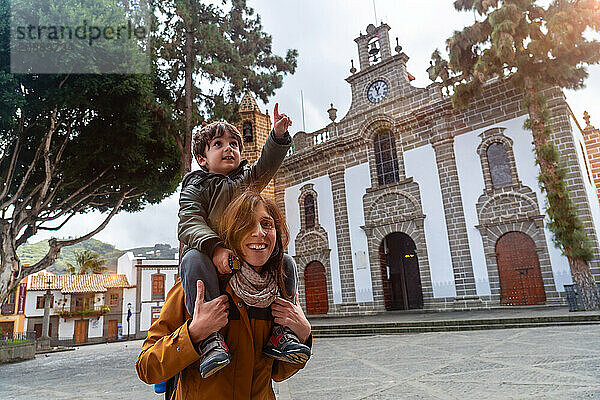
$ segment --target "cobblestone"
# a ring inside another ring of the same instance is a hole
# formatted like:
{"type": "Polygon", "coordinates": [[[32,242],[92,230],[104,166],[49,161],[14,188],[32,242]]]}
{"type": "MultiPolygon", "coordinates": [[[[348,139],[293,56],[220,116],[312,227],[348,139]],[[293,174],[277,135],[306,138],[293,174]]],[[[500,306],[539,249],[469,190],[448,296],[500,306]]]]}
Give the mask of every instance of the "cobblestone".
{"type": "MultiPolygon", "coordinates": [[[[313,355],[306,368],[286,382],[275,385],[279,400],[358,399],[466,399],[476,398],[497,399],[600,399],[600,337],[597,326],[558,327],[460,332],[441,332],[410,335],[315,339],[313,355]]],[[[75,351],[36,356],[35,360],[0,366],[0,399],[7,400],[117,399],[124,398],[135,400],[162,397],[154,395],[152,386],[144,384],[137,378],[134,366],[142,341],[82,346],[75,351]]]]}

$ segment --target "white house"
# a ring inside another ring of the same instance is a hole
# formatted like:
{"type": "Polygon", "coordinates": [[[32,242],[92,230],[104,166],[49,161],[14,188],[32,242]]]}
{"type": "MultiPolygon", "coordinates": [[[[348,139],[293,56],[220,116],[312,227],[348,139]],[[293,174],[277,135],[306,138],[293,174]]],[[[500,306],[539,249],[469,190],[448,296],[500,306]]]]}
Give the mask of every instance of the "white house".
{"type": "Polygon", "coordinates": [[[135,290],[124,274],[61,275],[57,275],[43,271],[43,273],[29,277],[25,305],[26,331],[36,331],[37,338],[42,335],[44,308],[44,294],[49,290],[52,297],[50,303],[50,317],[49,334],[52,345],[61,344],[65,345],[103,342],[109,340],[116,340],[119,335],[119,325],[124,312],[123,301],[124,291],[135,290]]]}
{"type": "Polygon", "coordinates": [[[136,257],[131,251],[118,258],[117,269],[117,274],[125,275],[134,288],[124,289],[123,294],[124,313],[122,317],[123,335],[128,335],[138,338],[144,338],[150,326],[158,317],[168,291],[174,284],[178,276],[178,259],[147,259],[143,257],[136,257]],[[127,318],[128,304],[131,304],[131,316],[128,323],[127,318]]]}

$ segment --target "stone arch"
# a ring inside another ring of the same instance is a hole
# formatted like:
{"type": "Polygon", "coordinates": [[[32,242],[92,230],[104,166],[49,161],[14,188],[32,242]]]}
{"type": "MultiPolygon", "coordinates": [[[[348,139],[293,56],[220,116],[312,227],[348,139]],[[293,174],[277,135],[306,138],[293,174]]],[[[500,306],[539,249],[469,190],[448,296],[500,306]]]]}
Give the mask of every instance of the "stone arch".
{"type": "Polygon", "coordinates": [[[397,137],[397,131],[395,128],[395,121],[392,117],[385,114],[377,114],[370,117],[362,124],[358,130],[358,135],[364,139],[368,142],[372,142],[372,140],[376,134],[387,130],[391,132],[397,137]]]}
{"type": "Polygon", "coordinates": [[[380,194],[372,201],[368,211],[365,213],[366,217],[365,221],[376,224],[378,220],[395,219],[393,218],[400,220],[413,217],[420,215],[421,208],[418,200],[408,192],[400,190],[389,190],[380,194]],[[396,200],[392,200],[395,194],[396,200]]]}
{"type": "Polygon", "coordinates": [[[539,211],[534,200],[525,194],[516,192],[502,192],[491,196],[484,201],[479,210],[479,222],[499,222],[505,220],[516,219],[525,217],[529,218],[539,216],[539,211]],[[504,211],[500,215],[499,211],[504,211]]]}
{"type": "Polygon", "coordinates": [[[296,237],[295,242],[295,248],[296,254],[302,255],[303,254],[310,254],[329,248],[328,240],[327,236],[325,232],[315,231],[310,231],[296,237]]]}

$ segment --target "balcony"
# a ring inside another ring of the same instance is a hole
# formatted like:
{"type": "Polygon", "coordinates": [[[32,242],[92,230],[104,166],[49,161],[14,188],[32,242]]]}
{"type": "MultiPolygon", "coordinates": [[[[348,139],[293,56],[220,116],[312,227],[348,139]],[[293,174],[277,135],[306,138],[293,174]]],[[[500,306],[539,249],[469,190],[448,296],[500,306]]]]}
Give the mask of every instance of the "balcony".
{"type": "Polygon", "coordinates": [[[70,310],[61,310],[56,312],[60,317],[65,319],[74,318],[97,318],[110,312],[110,307],[106,305],[101,306],[97,306],[90,308],[74,307],[70,310]]]}
{"type": "Polygon", "coordinates": [[[0,313],[3,315],[10,315],[14,314],[15,310],[15,304],[13,303],[8,303],[1,306],[0,313]]]}

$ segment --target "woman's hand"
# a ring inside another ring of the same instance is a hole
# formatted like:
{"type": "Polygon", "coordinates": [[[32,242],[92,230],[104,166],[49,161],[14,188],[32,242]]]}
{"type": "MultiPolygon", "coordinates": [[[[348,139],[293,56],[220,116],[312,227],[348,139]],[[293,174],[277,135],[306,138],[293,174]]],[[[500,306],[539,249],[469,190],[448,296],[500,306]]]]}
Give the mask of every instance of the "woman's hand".
{"type": "Polygon", "coordinates": [[[296,294],[295,304],[282,298],[278,297],[271,306],[274,322],[291,329],[298,337],[302,343],[305,343],[309,337],[311,332],[311,327],[302,309],[299,304],[299,296],[296,294]]]}
{"type": "Polygon", "coordinates": [[[228,312],[229,302],[226,295],[222,295],[210,301],[206,302],[204,300],[205,291],[203,281],[197,280],[197,296],[195,304],[193,319],[188,328],[189,334],[191,339],[194,344],[198,344],[208,336],[224,327],[228,322],[228,312]]]}

